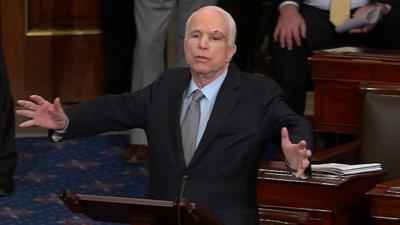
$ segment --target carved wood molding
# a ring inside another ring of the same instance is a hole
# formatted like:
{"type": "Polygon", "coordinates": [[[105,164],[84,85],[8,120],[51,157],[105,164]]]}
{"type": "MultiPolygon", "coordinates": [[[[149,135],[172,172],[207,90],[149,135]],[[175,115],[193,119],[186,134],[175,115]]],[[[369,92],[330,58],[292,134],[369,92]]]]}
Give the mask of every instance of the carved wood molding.
{"type": "Polygon", "coordinates": [[[83,1],[75,0],[24,0],[25,12],[25,36],[44,36],[67,35],[92,35],[101,33],[101,30],[99,22],[99,13],[100,1],[96,0],[87,0],[83,1]]]}

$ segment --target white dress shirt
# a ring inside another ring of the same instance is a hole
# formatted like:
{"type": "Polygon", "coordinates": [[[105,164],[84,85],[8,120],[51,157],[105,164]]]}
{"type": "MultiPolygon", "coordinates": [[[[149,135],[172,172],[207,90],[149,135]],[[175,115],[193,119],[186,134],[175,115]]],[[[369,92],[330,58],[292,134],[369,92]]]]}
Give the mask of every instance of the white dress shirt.
{"type": "MultiPolygon", "coordinates": [[[[303,3],[307,5],[311,6],[324,10],[329,10],[330,8],[331,0],[304,0],[303,3]]],[[[369,0],[351,0],[351,9],[359,8],[360,7],[369,4],[369,0]]],[[[299,5],[296,2],[292,1],[285,1],[279,5],[279,8],[287,4],[293,4],[297,6],[299,5]]]]}
{"type": "MultiPolygon", "coordinates": [[[[196,143],[196,149],[198,145],[205,130],[213,108],[217,95],[224,80],[227,74],[227,68],[218,78],[207,85],[201,89],[200,89],[205,96],[200,102],[200,118],[198,131],[196,143]]],[[[188,107],[192,99],[192,95],[195,90],[199,89],[192,78],[188,88],[183,95],[183,102],[181,110],[180,119],[181,126],[188,107]]]]}

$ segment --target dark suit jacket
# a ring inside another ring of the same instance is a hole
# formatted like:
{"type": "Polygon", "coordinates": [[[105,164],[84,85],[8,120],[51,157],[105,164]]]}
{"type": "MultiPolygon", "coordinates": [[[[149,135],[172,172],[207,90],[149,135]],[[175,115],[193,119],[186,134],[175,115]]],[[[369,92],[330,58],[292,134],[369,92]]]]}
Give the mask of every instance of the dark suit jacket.
{"type": "Polygon", "coordinates": [[[256,194],[256,177],[263,148],[267,142],[280,138],[280,131],[283,126],[289,127],[292,140],[296,142],[304,138],[308,143],[312,144],[312,134],[310,125],[304,118],[294,114],[283,101],[282,94],[279,86],[273,81],[257,75],[242,73],[235,67],[231,66],[218,94],[213,110],[200,143],[189,166],[185,166],[182,147],[180,125],[179,121],[183,94],[189,83],[191,77],[189,69],[181,69],[169,70],[162,74],[159,79],[144,89],[136,92],[119,95],[100,97],[92,101],[86,102],[72,108],[67,112],[70,122],[67,133],[64,137],[69,138],[99,133],[111,130],[125,130],[133,128],[145,128],[148,137],[149,147],[149,159],[148,163],[149,176],[147,192],[148,196],[157,199],[173,200],[180,195],[183,176],[188,176],[183,197],[198,204],[210,211],[228,225],[251,225],[258,224],[257,217],[256,194]]]}
{"type": "Polygon", "coordinates": [[[13,99],[11,93],[7,69],[5,60],[1,48],[0,49],[0,176],[12,176],[17,162],[17,153],[15,147],[15,127],[14,108],[13,99]]]}

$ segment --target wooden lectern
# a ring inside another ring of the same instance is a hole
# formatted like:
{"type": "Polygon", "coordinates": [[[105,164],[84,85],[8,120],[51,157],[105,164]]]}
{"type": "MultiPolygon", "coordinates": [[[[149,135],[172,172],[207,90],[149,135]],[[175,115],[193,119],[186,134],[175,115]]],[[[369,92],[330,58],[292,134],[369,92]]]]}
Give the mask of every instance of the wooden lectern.
{"type": "MultiPolygon", "coordinates": [[[[301,180],[296,178],[288,172],[284,163],[280,162],[267,161],[261,163],[259,171],[257,187],[258,203],[260,213],[264,209],[285,210],[299,213],[299,219],[306,218],[306,224],[321,225],[343,225],[368,224],[369,217],[368,212],[368,200],[365,193],[370,190],[377,184],[382,182],[385,172],[381,171],[364,173],[355,175],[340,176],[320,173],[320,174],[314,172],[312,176],[309,180],[301,180]]],[[[260,214],[260,219],[270,219],[268,218],[263,218],[263,214],[260,214]]],[[[299,222],[295,224],[303,224],[299,222]]]]}
{"type": "Polygon", "coordinates": [[[369,198],[370,208],[370,213],[374,221],[374,224],[379,225],[400,225],[400,179],[396,179],[385,183],[377,184],[375,188],[366,193],[369,198]]]}
{"type": "Polygon", "coordinates": [[[120,223],[135,225],[221,225],[225,224],[208,212],[195,204],[183,199],[178,199],[175,201],[171,201],[148,199],[117,197],[80,194],[76,194],[67,190],[60,192],[60,198],[72,213],[82,213],[87,216],[96,221],[120,223]]]}

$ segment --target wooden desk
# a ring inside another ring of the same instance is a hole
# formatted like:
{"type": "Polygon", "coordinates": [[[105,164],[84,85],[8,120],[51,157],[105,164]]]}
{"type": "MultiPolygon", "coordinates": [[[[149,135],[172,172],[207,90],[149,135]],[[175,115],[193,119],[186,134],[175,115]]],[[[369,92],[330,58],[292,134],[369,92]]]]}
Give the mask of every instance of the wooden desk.
{"type": "MultiPolygon", "coordinates": [[[[339,177],[314,174],[311,179],[304,181],[295,178],[286,171],[285,165],[281,162],[271,162],[263,162],[260,167],[257,186],[258,202],[260,211],[265,208],[267,209],[286,210],[308,214],[307,224],[318,225],[346,225],[365,224],[370,219],[368,212],[367,197],[365,193],[373,188],[377,184],[383,181],[384,172],[378,172],[366,173],[361,175],[345,176],[339,177]]],[[[260,214],[260,220],[265,219],[260,214]]]]}
{"type": "Polygon", "coordinates": [[[314,127],[316,131],[355,134],[359,131],[360,118],[361,94],[358,88],[361,83],[365,82],[383,84],[400,84],[400,51],[396,50],[383,50],[359,48],[348,49],[348,52],[334,52],[320,51],[309,58],[309,63],[311,76],[314,83],[314,127]]]}
{"type": "Polygon", "coordinates": [[[400,225],[400,194],[397,194],[388,192],[389,189],[394,186],[400,186],[400,179],[395,180],[376,185],[376,187],[368,192],[366,193],[369,197],[370,209],[370,213],[376,225],[400,225]]]}

